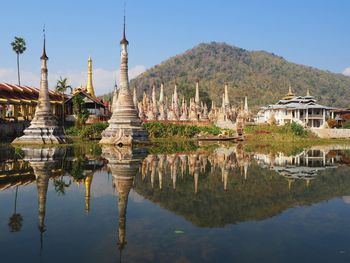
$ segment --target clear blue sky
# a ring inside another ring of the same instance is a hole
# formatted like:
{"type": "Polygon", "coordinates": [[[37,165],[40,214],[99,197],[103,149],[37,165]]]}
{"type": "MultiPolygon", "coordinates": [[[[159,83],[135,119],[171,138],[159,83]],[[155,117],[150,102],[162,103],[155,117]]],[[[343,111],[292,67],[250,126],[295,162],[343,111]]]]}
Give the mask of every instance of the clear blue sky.
{"type": "MultiPolygon", "coordinates": [[[[219,41],[250,50],[264,50],[280,55],[290,61],[340,73],[350,66],[350,1],[344,0],[229,0],[126,0],[127,36],[130,43],[130,68],[141,66],[148,68],[174,55],[182,52],[202,42],[219,41]]],[[[72,81],[76,82],[80,72],[86,71],[87,57],[91,55],[96,69],[101,69],[101,74],[119,69],[119,44],[122,28],[123,0],[30,0],[3,0],[1,4],[0,29],[0,81],[7,80],[10,69],[15,69],[15,55],[11,49],[10,44],[14,36],[23,36],[27,42],[27,50],[22,57],[22,68],[27,74],[29,84],[31,73],[35,75],[39,73],[39,61],[42,45],[42,26],[46,23],[47,39],[47,51],[49,58],[49,71],[55,76],[61,74],[72,74],[72,81]]],[[[108,84],[97,80],[99,86],[108,84]]]]}

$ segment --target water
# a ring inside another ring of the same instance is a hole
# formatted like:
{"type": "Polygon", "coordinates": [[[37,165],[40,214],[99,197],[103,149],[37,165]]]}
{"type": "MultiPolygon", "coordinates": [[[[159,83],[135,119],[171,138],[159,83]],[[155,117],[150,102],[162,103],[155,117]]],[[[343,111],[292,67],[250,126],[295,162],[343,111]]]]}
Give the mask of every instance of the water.
{"type": "Polygon", "coordinates": [[[244,152],[242,145],[206,146],[197,148],[189,146],[185,149],[152,148],[148,151],[112,148],[101,148],[93,143],[89,145],[51,149],[14,149],[5,145],[0,148],[0,242],[1,262],[257,262],[349,262],[350,258],[350,153],[345,146],[324,146],[301,150],[291,155],[270,153],[266,148],[262,151],[244,152]]]}

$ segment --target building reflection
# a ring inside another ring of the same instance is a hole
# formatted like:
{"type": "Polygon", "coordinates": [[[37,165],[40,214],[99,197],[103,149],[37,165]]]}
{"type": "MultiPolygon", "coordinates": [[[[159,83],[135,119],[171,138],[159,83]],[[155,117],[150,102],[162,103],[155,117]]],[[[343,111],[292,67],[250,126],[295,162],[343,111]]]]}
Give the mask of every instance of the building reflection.
{"type": "Polygon", "coordinates": [[[119,214],[118,229],[118,247],[120,251],[120,262],[122,257],[122,252],[126,244],[126,219],[128,198],[130,191],[134,184],[135,177],[138,176],[141,166],[142,159],[146,157],[146,151],[143,149],[134,149],[127,147],[118,147],[104,146],[102,149],[102,155],[108,162],[108,167],[113,175],[112,180],[113,186],[116,191],[118,195],[118,210],[119,214]]]}
{"type": "Polygon", "coordinates": [[[320,148],[318,149],[313,148],[309,149],[305,149],[294,155],[286,155],[283,153],[278,153],[274,155],[262,154],[255,154],[254,157],[258,164],[265,168],[272,170],[286,178],[288,182],[288,188],[290,189],[293,183],[297,180],[305,180],[307,186],[309,186],[311,181],[314,180],[320,171],[324,171],[326,169],[333,169],[337,167],[342,164],[342,152],[338,150],[336,151],[325,148],[320,148]]]}

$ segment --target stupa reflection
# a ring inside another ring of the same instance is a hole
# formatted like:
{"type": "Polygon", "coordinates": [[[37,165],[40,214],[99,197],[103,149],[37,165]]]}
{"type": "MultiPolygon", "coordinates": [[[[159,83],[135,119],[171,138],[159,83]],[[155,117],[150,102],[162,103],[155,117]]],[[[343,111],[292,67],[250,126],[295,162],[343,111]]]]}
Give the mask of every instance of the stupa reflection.
{"type": "Polygon", "coordinates": [[[252,155],[244,152],[242,145],[236,145],[228,148],[224,147],[219,147],[212,151],[207,151],[201,150],[188,153],[177,153],[167,154],[163,153],[159,154],[150,154],[142,161],[141,176],[143,182],[149,180],[151,184],[152,189],[155,189],[158,179],[158,188],[161,189],[164,187],[164,181],[169,177],[173,191],[177,189],[177,184],[179,179],[183,180],[186,176],[190,176],[193,180],[193,191],[196,195],[200,190],[200,185],[201,177],[208,173],[213,174],[215,170],[220,170],[222,184],[225,191],[228,189],[228,181],[230,177],[237,174],[237,169],[239,169],[244,176],[245,180],[247,180],[248,172],[248,168],[251,162],[252,155]]]}
{"type": "Polygon", "coordinates": [[[113,187],[115,188],[118,195],[118,210],[119,214],[118,229],[118,245],[120,252],[120,260],[121,262],[122,252],[126,244],[126,218],[128,198],[130,191],[133,186],[135,177],[138,176],[141,166],[142,159],[147,155],[145,149],[133,149],[129,147],[122,147],[104,146],[102,149],[102,156],[108,160],[108,166],[112,174],[112,179],[113,187]]]}
{"type": "Polygon", "coordinates": [[[63,172],[60,169],[60,164],[63,158],[65,152],[65,148],[23,148],[24,156],[24,160],[29,162],[35,176],[37,186],[38,202],[38,226],[40,233],[40,252],[43,248],[43,234],[46,230],[45,225],[46,205],[47,193],[49,183],[49,179],[56,174],[63,172]]]}

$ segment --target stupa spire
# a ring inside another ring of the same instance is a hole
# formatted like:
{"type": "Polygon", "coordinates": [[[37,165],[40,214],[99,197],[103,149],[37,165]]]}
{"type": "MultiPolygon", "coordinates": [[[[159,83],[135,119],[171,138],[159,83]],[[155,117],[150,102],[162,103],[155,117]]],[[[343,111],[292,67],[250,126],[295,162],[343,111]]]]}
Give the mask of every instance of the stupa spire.
{"type": "Polygon", "coordinates": [[[164,101],[164,82],[163,81],[161,82],[160,91],[159,104],[162,104],[164,101]]]}
{"type": "Polygon", "coordinates": [[[88,62],[88,77],[86,89],[88,94],[89,93],[91,96],[95,97],[94,88],[93,89],[92,73],[92,61],[91,57],[89,57],[88,62]]]}
{"type": "Polygon", "coordinates": [[[196,105],[199,105],[200,101],[199,94],[199,81],[197,78],[196,82],[196,86],[195,97],[195,101],[196,105]]]}
{"type": "Polygon", "coordinates": [[[225,106],[229,106],[230,102],[229,103],[228,88],[228,83],[225,83],[224,94],[225,106]]]}
{"type": "Polygon", "coordinates": [[[306,96],[309,96],[307,97],[311,96],[310,93],[309,87],[308,89],[307,87],[307,92],[306,96]]]}
{"type": "MultiPolygon", "coordinates": [[[[126,38],[126,17],[124,12],[123,23],[123,36],[121,42],[120,40],[120,44],[124,44],[128,45],[129,43],[127,39],[126,38]]],[[[125,13],[125,10],[124,11],[125,13]]]]}
{"type": "Polygon", "coordinates": [[[248,100],[247,96],[245,96],[244,111],[246,113],[248,113],[249,109],[248,108],[248,100]]]}
{"type": "Polygon", "coordinates": [[[43,32],[43,37],[44,41],[43,44],[43,52],[41,58],[41,60],[48,60],[48,58],[46,54],[46,38],[45,31],[45,27],[44,25],[43,32]]]}

